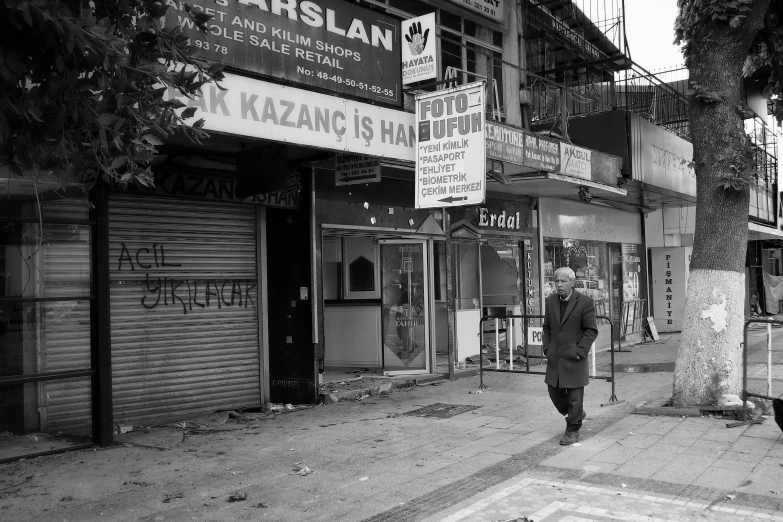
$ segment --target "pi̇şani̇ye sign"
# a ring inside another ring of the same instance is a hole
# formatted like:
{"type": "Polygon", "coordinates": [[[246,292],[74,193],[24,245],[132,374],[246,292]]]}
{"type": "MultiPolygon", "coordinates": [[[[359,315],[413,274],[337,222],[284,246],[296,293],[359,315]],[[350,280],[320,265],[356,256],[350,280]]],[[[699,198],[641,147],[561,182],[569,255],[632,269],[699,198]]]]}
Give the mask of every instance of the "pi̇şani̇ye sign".
{"type": "Polygon", "coordinates": [[[433,208],[479,204],[484,202],[486,190],[485,177],[485,116],[484,81],[450,89],[417,95],[416,100],[416,116],[418,139],[416,146],[416,185],[415,208],[433,208]]]}
{"type": "Polygon", "coordinates": [[[195,0],[188,1],[192,8],[214,16],[208,22],[208,32],[205,36],[195,27],[180,0],[165,0],[171,7],[166,16],[166,26],[179,25],[190,41],[195,56],[248,71],[333,91],[393,104],[401,103],[401,89],[399,21],[385,14],[367,9],[343,0],[195,0]]]}
{"type": "Polygon", "coordinates": [[[435,12],[429,14],[403,21],[401,27],[401,31],[405,41],[401,44],[402,56],[402,81],[403,85],[419,82],[425,80],[437,78],[437,61],[435,12]]]}

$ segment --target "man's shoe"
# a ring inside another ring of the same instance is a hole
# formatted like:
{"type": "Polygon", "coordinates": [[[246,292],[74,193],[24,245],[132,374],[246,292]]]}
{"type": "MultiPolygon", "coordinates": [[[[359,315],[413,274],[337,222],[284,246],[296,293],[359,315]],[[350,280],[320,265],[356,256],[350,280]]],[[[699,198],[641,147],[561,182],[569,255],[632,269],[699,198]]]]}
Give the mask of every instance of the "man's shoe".
{"type": "Polygon", "coordinates": [[[574,431],[570,432],[566,432],[562,439],[560,441],[560,445],[565,445],[563,446],[571,445],[578,442],[579,438],[579,434],[578,431],[574,431]]]}

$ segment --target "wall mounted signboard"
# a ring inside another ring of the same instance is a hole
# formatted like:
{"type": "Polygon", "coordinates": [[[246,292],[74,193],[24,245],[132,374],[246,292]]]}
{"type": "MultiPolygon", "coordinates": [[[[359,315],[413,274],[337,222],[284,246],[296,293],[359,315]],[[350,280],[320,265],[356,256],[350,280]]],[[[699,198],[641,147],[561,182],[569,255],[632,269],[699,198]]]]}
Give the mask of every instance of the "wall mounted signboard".
{"type": "Polygon", "coordinates": [[[560,141],[543,137],[529,132],[525,132],[524,165],[530,167],[543,171],[556,172],[560,166],[560,141]]]}
{"type": "Polygon", "coordinates": [[[188,106],[197,108],[194,119],[204,119],[204,130],[340,151],[414,161],[416,140],[413,114],[398,110],[271,83],[229,73],[221,83],[222,90],[213,85],[202,86],[200,95],[190,100],[173,89],[167,90],[164,99],[178,98],[188,106]]]}
{"type": "Polygon", "coordinates": [[[214,16],[207,24],[209,29],[206,35],[199,32],[179,2],[173,2],[166,16],[166,26],[181,25],[184,36],[190,37],[195,56],[244,70],[337,92],[392,104],[401,104],[400,23],[392,17],[343,0],[194,0],[190,6],[214,16]]]}
{"type": "Polygon", "coordinates": [[[454,3],[474,12],[499,22],[503,22],[503,0],[450,0],[454,3]]]}
{"type": "Polygon", "coordinates": [[[345,153],[339,153],[335,155],[335,185],[337,186],[376,182],[381,182],[381,166],[380,159],[376,157],[364,155],[345,153]]]}
{"type": "Polygon", "coordinates": [[[422,16],[402,21],[401,30],[405,40],[402,44],[402,81],[404,85],[437,78],[438,60],[435,12],[422,16]]]}
{"type": "Polygon", "coordinates": [[[484,81],[449,89],[416,95],[416,120],[417,124],[415,208],[433,208],[479,204],[484,202],[486,193],[485,174],[486,151],[485,146],[485,114],[484,81]]]}
{"type": "Polygon", "coordinates": [[[486,125],[487,129],[486,150],[487,158],[500,161],[512,163],[520,165],[524,165],[524,151],[525,133],[521,130],[488,121],[486,125]]]}

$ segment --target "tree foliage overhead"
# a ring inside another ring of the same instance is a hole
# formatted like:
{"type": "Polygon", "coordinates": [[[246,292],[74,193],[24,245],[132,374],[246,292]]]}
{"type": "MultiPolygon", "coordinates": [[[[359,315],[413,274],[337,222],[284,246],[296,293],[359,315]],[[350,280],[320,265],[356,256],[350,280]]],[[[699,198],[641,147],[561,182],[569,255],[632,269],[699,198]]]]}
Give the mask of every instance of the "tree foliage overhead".
{"type": "MultiPolygon", "coordinates": [[[[185,120],[193,118],[195,107],[179,111],[185,104],[173,97],[164,97],[166,90],[173,88],[192,98],[203,84],[222,79],[222,65],[212,65],[190,56],[188,40],[177,26],[164,28],[162,18],[169,7],[163,0],[4,0],[0,7],[0,168],[19,176],[57,175],[61,186],[71,182],[81,183],[101,177],[124,184],[135,180],[145,185],[152,182],[151,165],[160,159],[157,148],[168,135],[180,128],[191,139],[197,140],[205,136],[200,119],[189,126],[185,120]]],[[[186,5],[185,10],[201,30],[205,30],[209,16],[186,5]]]]}
{"type": "MultiPolygon", "coordinates": [[[[765,78],[767,82],[764,93],[772,102],[773,112],[778,122],[783,121],[783,36],[783,0],[678,0],[679,14],[675,24],[675,43],[682,44],[687,67],[692,68],[690,47],[694,40],[709,37],[709,33],[718,27],[745,47],[743,74],[746,77],[765,78]]],[[[702,101],[721,101],[714,98],[714,94],[696,84],[696,98],[702,101]]]]}

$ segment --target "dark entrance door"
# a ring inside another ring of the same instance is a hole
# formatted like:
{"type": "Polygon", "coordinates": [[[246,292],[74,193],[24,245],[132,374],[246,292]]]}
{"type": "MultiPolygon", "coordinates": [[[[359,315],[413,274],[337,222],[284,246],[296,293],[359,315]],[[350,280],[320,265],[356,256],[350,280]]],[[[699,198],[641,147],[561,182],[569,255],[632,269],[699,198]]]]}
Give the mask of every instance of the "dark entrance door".
{"type": "Polygon", "coordinates": [[[314,349],[312,338],[310,229],[307,210],[289,210],[268,208],[266,212],[267,252],[267,276],[269,343],[270,398],[272,402],[299,404],[315,402],[317,394],[314,349]]]}

